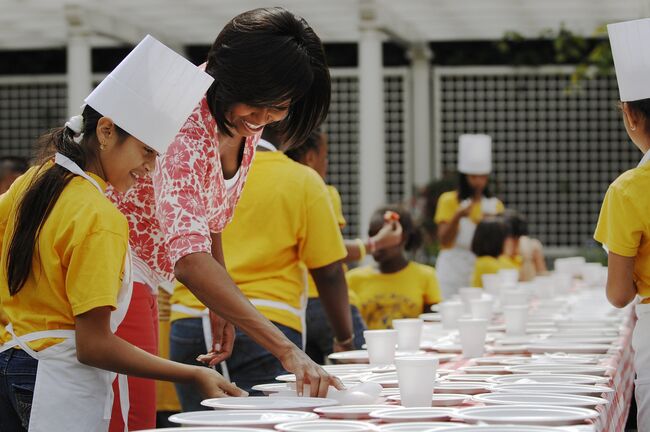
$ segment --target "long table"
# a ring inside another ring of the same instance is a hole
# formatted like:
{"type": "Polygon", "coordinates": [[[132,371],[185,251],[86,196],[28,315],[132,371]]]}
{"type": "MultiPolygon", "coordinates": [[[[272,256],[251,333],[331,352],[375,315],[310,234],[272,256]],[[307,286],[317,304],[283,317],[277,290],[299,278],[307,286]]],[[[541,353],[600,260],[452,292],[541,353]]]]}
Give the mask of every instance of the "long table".
{"type": "MultiPolygon", "coordinates": [[[[613,393],[605,394],[602,397],[608,400],[608,404],[599,406],[597,410],[602,414],[591,424],[575,429],[580,431],[615,432],[624,432],[630,409],[633,393],[635,376],[633,362],[634,354],[631,345],[632,334],[636,320],[633,307],[629,307],[623,318],[622,327],[618,340],[613,343],[613,347],[608,356],[603,360],[602,365],[611,367],[609,374],[610,379],[607,385],[615,390],[613,393]]],[[[472,360],[460,358],[441,364],[440,368],[455,370],[472,364],[472,360]]]]}

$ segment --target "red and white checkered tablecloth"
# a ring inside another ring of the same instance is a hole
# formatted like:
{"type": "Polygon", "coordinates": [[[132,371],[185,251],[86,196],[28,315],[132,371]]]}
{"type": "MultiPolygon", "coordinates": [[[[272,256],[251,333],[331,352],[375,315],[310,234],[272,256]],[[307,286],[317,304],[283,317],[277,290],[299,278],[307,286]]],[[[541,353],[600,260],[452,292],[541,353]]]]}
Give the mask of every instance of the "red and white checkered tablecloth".
{"type": "Polygon", "coordinates": [[[635,375],[633,361],[634,355],[631,344],[632,334],[636,320],[634,312],[634,308],[631,308],[630,317],[623,332],[618,350],[608,361],[605,365],[614,367],[609,386],[615,389],[614,393],[604,396],[603,397],[611,403],[598,407],[602,415],[594,422],[595,430],[601,432],[619,432],[624,431],[628,416],[632,399],[634,396],[633,392],[635,375]]]}

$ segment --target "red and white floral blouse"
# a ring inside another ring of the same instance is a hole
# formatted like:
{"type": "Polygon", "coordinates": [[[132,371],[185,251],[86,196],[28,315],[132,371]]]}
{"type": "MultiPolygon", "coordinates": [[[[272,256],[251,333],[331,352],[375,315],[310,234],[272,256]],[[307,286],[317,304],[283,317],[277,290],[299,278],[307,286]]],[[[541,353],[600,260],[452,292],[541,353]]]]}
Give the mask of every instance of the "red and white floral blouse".
{"type": "Polygon", "coordinates": [[[154,289],[159,282],[173,280],[173,267],[179,259],[190,254],[200,252],[211,253],[211,233],[220,233],[232,219],[235,208],[239,199],[253,159],[259,135],[246,139],[242,160],[237,180],[232,187],[227,188],[218,151],[219,145],[217,126],[204,97],[188,119],[165,154],[159,157],[155,173],[149,178],[142,179],[123,196],[112,190],[106,193],[127,217],[130,228],[130,240],[135,268],[154,289]]]}

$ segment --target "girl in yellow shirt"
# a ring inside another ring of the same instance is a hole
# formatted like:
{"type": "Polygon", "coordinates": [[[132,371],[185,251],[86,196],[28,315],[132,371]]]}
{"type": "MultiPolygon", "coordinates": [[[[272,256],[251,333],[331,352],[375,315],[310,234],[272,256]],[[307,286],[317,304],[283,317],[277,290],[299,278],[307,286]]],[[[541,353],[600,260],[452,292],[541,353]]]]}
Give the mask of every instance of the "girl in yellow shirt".
{"type": "MultiPolygon", "coordinates": [[[[306,352],[314,361],[320,364],[324,363],[328,355],[335,351],[342,351],[348,349],[360,349],[365,342],[363,335],[366,326],[359,312],[357,296],[353,291],[349,291],[349,298],[354,335],[347,345],[342,341],[335,339],[330,325],[326,317],[316,286],[312,277],[308,274],[309,295],[306,314],[307,337],[306,342],[306,352]]],[[[286,151],[285,154],[290,158],[313,169],[325,180],[327,176],[328,160],[328,146],[326,134],[317,130],[302,144],[286,151]]],[[[379,250],[399,244],[402,238],[401,227],[397,221],[394,225],[386,223],[379,232],[365,241],[360,239],[350,240],[344,240],[347,254],[344,260],[347,263],[356,262],[365,258],[367,251],[379,250]]],[[[327,185],[332,204],[341,230],[345,227],[346,221],[342,212],[341,198],[336,188],[331,185],[327,185]]],[[[345,263],[343,268],[347,271],[345,263]]]]}
{"type": "Polygon", "coordinates": [[[402,243],[392,247],[374,251],[372,254],[377,266],[365,266],[349,271],[346,276],[349,289],[356,294],[361,313],[369,329],[381,329],[390,328],[394,319],[418,317],[421,313],[429,311],[431,305],[442,301],[435,268],[411,261],[407,257],[407,251],[412,251],[418,248],[421,242],[421,234],[414,225],[409,211],[396,207],[387,207],[377,210],[372,216],[368,232],[369,237],[375,235],[385,224],[385,213],[389,211],[397,213],[403,230],[402,243]]]}
{"type": "Polygon", "coordinates": [[[615,307],[622,308],[640,298],[640,302],[635,306],[637,319],[632,338],[632,346],[634,350],[634,366],[636,374],[635,395],[637,406],[637,428],[641,431],[650,430],[650,312],[650,195],[648,191],[650,184],[650,91],[649,81],[650,67],[646,54],[647,45],[650,40],[650,18],[607,25],[620,95],[620,107],[625,128],[630,139],[644,155],[638,165],[620,175],[609,187],[604,198],[594,236],[595,240],[603,244],[608,252],[608,273],[606,287],[606,294],[609,301],[615,307]]]}
{"type": "MultiPolygon", "coordinates": [[[[0,199],[0,299],[9,323],[0,336],[0,431],[58,431],[73,432],[104,431],[108,429],[113,398],[111,385],[116,373],[173,381],[194,382],[205,396],[240,395],[240,390],[210,368],[183,365],[159,358],[135,347],[113,334],[127,310],[132,287],[127,220],[103,194],[108,182],[123,193],[154,168],[157,154],[164,151],[205,90],[196,81],[202,78],[196,67],[148,36],[89,96],[82,115],[71,118],[65,127],[55,129],[39,139],[42,150],[40,163],[18,179],[0,199]],[[158,102],[167,96],[177,102],[171,110],[155,106],[150,98],[140,92],[140,88],[155,88],[158,102]],[[152,58],[159,59],[166,78],[160,79],[157,70],[148,70],[141,62],[152,58]],[[124,108],[134,101],[135,94],[140,107],[149,109],[134,116],[124,108]],[[169,82],[179,75],[184,71],[189,83],[169,82]],[[116,124],[129,124],[130,133],[116,124]],[[167,124],[162,126],[157,123],[163,116],[167,124]],[[148,72],[135,75],[133,69],[148,72]],[[119,79],[128,73],[130,80],[119,79]]],[[[123,417],[128,413],[128,394],[120,387],[123,417]]]]}
{"type": "Polygon", "coordinates": [[[492,143],[490,136],[481,134],[464,134],[459,137],[458,168],[458,185],[457,190],[443,193],[438,200],[434,220],[437,227],[437,237],[440,243],[441,249],[436,262],[442,292],[445,299],[454,296],[460,287],[468,286],[475,258],[471,251],[471,242],[476,226],[485,215],[493,215],[502,213],[504,209],[503,203],[492,194],[489,187],[489,176],[492,171],[491,155],[492,143]]]}
{"type": "Polygon", "coordinates": [[[503,217],[497,216],[485,218],[478,224],[471,244],[472,252],[477,256],[474,266],[474,270],[472,274],[472,286],[482,288],[482,275],[487,274],[494,274],[503,269],[517,268],[515,265],[500,258],[503,254],[509,232],[508,227],[503,217]]]}

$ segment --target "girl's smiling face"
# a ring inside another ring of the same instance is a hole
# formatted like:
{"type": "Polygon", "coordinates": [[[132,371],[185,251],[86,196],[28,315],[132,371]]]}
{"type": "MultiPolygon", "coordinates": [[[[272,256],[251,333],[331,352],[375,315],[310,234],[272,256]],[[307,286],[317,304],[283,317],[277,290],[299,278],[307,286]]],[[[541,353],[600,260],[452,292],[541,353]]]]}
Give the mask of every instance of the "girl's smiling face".
{"type": "Polygon", "coordinates": [[[98,122],[96,131],[99,142],[105,148],[98,150],[98,156],[106,181],[112,185],[120,192],[125,192],[135,184],[139,178],[149,175],[155,168],[155,161],[158,153],[138,139],[128,134],[125,138],[119,135],[112,120],[103,116],[98,122]]]}

